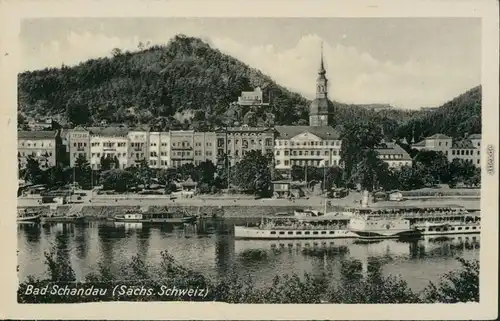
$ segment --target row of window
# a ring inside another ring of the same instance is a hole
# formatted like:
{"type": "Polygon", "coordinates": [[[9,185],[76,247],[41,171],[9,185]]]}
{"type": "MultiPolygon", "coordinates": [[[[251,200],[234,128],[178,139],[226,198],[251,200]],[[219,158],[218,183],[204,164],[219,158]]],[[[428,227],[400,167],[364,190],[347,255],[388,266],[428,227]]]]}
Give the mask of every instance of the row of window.
{"type": "Polygon", "coordinates": [[[380,158],[383,159],[402,159],[403,157],[403,155],[401,154],[383,154],[385,155],[380,155],[380,158]]]}
{"type": "Polygon", "coordinates": [[[19,152],[18,155],[20,157],[31,156],[35,157],[36,156],[48,155],[51,156],[53,155],[52,152],[44,151],[40,151],[36,152],[35,151],[31,152],[19,152]]]}
{"type": "Polygon", "coordinates": [[[471,227],[463,227],[465,228],[460,227],[454,228],[456,227],[442,227],[444,228],[436,227],[429,227],[428,231],[438,231],[436,232],[443,231],[453,231],[457,230],[459,231],[464,230],[468,230],[473,229],[471,230],[475,230],[479,227],[473,226],[471,227]]]}
{"type": "MultiPolygon", "coordinates": [[[[452,155],[470,155],[470,156],[474,155],[474,151],[472,150],[452,150],[452,155]]],[[[478,149],[477,151],[477,155],[480,155],[480,151],[478,149]]]]}
{"type": "Polygon", "coordinates": [[[160,160],[160,162],[159,162],[156,160],[150,160],[150,162],[149,162],[151,166],[157,166],[158,162],[160,165],[161,166],[168,166],[168,162],[164,160],[160,160]]]}
{"type": "Polygon", "coordinates": [[[338,141],[311,141],[297,142],[285,140],[276,140],[277,146],[288,146],[289,143],[291,147],[292,146],[340,146],[341,142],[337,140],[338,141]]]}
{"type": "Polygon", "coordinates": [[[342,232],[340,231],[335,230],[332,230],[328,231],[278,231],[280,232],[275,231],[271,231],[270,234],[272,235],[276,235],[277,233],[280,235],[325,235],[329,234],[331,235],[336,233],[337,232],[342,232]]]}
{"type": "MultiPolygon", "coordinates": [[[[241,143],[244,148],[248,148],[249,145],[257,145],[262,146],[262,139],[255,140],[253,139],[247,140],[242,138],[241,143]]],[[[270,138],[266,138],[264,142],[265,146],[272,146],[273,144],[272,139],[270,138]]],[[[236,144],[234,145],[238,145],[240,144],[240,140],[239,139],[235,139],[234,143],[236,144]]],[[[228,139],[228,145],[229,147],[232,143],[232,139],[228,139]]],[[[218,144],[219,147],[222,147],[220,146],[222,145],[218,144]]]]}
{"type": "MultiPolygon", "coordinates": [[[[37,147],[37,143],[36,142],[32,144],[30,142],[26,143],[25,142],[21,142],[21,146],[26,147],[37,147]]],[[[40,147],[44,147],[44,143],[42,141],[39,146],[40,147]]],[[[48,146],[46,147],[52,147],[52,143],[48,143],[48,146]]]]}
{"type": "MultiPolygon", "coordinates": [[[[284,160],[283,165],[286,166],[294,165],[299,166],[320,166],[321,161],[319,160],[294,160],[288,161],[290,160],[284,160]]],[[[338,164],[337,160],[333,160],[331,164],[333,165],[331,166],[337,166],[338,164]]],[[[329,166],[330,162],[328,160],[324,161],[325,164],[325,166],[329,166]]],[[[276,165],[281,165],[281,161],[280,160],[276,160],[276,165]]]]}
{"type": "MultiPolygon", "coordinates": [[[[297,150],[290,151],[286,150],[283,152],[284,156],[290,156],[290,154],[294,156],[319,156],[321,155],[321,151],[307,151],[309,150],[301,151],[303,150],[295,151],[297,150]]],[[[337,156],[338,152],[337,150],[332,150],[331,153],[332,156],[337,156]]],[[[331,152],[327,151],[324,151],[323,154],[325,156],[329,156],[331,152]]],[[[282,151],[277,150],[275,153],[276,156],[280,156],[281,152],[282,151]]]]}

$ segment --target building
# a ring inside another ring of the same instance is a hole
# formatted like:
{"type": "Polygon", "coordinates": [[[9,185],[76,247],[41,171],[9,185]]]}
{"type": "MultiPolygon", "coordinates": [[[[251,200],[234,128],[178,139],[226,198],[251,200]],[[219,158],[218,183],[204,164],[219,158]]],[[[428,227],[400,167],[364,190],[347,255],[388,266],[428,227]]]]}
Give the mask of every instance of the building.
{"type": "Polygon", "coordinates": [[[323,49],[321,49],[321,56],[320,67],[318,73],[318,77],[316,81],[316,96],[310,105],[309,126],[328,126],[331,121],[333,107],[331,103],[328,99],[328,80],[326,77],[326,71],[324,67],[323,56],[323,49]]]}
{"type": "Polygon", "coordinates": [[[27,161],[27,157],[31,156],[38,160],[42,169],[46,169],[56,165],[58,161],[57,157],[60,153],[62,145],[62,141],[60,135],[60,131],[18,131],[18,150],[17,154],[18,160],[18,168],[25,168],[27,161]]]}
{"type": "Polygon", "coordinates": [[[469,136],[464,139],[453,143],[451,150],[448,154],[448,159],[451,163],[455,159],[461,159],[471,163],[478,167],[481,165],[481,134],[474,134],[469,136]]]}
{"type": "Polygon", "coordinates": [[[275,131],[273,128],[265,127],[250,127],[246,125],[239,127],[230,127],[216,131],[215,135],[216,141],[216,158],[220,158],[225,154],[229,159],[232,166],[239,162],[246,154],[248,152],[252,150],[258,150],[264,155],[273,153],[275,131]]]}
{"type": "Polygon", "coordinates": [[[127,136],[129,141],[129,152],[128,150],[130,156],[128,160],[128,166],[136,166],[142,161],[148,160],[149,156],[149,132],[140,130],[134,130],[128,132],[127,136]]]}
{"type": "Polygon", "coordinates": [[[77,159],[80,155],[83,156],[90,162],[91,157],[90,140],[90,132],[86,129],[80,126],[75,128],[68,131],[65,136],[66,138],[66,151],[69,157],[69,163],[70,167],[74,167],[77,159]]]}
{"type": "Polygon", "coordinates": [[[290,170],[294,165],[301,166],[338,166],[340,163],[340,153],[341,143],[339,133],[329,126],[275,126],[277,134],[275,141],[275,149],[274,153],[275,161],[275,168],[284,172],[290,170]]]}
{"type": "Polygon", "coordinates": [[[259,86],[252,91],[242,91],[240,97],[238,97],[238,99],[237,104],[241,106],[265,106],[269,105],[269,98],[267,94],[263,92],[263,91],[259,86]]]}
{"type": "Polygon", "coordinates": [[[420,150],[441,151],[448,156],[448,152],[452,146],[452,138],[448,136],[438,133],[426,138],[423,140],[414,144],[411,146],[413,149],[420,150]]]}
{"type": "Polygon", "coordinates": [[[417,143],[412,145],[412,148],[419,150],[424,150],[442,152],[451,163],[455,159],[461,159],[472,163],[476,166],[480,166],[481,134],[466,135],[465,139],[458,141],[453,141],[452,138],[442,134],[435,134],[417,143]]]}
{"type": "Polygon", "coordinates": [[[215,164],[217,163],[217,153],[216,144],[217,136],[215,132],[195,132],[193,137],[194,145],[194,165],[197,166],[201,163],[208,160],[215,164]]]}
{"type": "Polygon", "coordinates": [[[112,158],[115,162],[113,167],[123,169],[128,167],[129,163],[128,159],[129,157],[129,147],[128,129],[121,127],[94,127],[89,128],[90,136],[90,150],[91,156],[90,160],[91,168],[96,170],[101,168],[101,160],[103,157],[108,158],[112,158]]]}
{"type": "Polygon", "coordinates": [[[385,143],[385,147],[381,148],[377,148],[376,150],[379,156],[379,158],[388,164],[390,168],[396,168],[404,166],[412,166],[412,159],[410,156],[402,147],[395,143],[385,143]]]}
{"type": "Polygon", "coordinates": [[[167,168],[171,166],[170,155],[170,132],[149,132],[149,166],[153,168],[167,168]]]}

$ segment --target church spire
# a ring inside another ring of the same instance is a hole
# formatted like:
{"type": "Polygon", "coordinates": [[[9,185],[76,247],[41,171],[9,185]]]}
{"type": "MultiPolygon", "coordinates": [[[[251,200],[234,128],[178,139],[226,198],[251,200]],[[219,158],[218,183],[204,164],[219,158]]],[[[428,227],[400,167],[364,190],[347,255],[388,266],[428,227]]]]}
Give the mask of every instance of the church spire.
{"type": "Polygon", "coordinates": [[[326,73],[324,66],[323,49],[323,42],[321,42],[321,48],[320,65],[319,72],[317,72],[321,75],[325,75],[326,73]]]}

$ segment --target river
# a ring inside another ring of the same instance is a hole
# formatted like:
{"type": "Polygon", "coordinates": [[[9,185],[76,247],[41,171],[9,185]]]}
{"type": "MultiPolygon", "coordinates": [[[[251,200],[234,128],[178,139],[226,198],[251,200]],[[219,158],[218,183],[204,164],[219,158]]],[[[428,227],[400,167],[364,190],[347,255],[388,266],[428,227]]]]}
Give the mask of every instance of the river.
{"type": "Polygon", "coordinates": [[[327,273],[336,279],[340,274],[341,261],[348,259],[358,259],[365,265],[369,258],[376,258],[383,263],[382,271],[386,275],[400,275],[415,292],[424,289],[430,281],[437,282],[443,274],[458,268],[460,264],[454,257],[462,257],[466,259],[479,259],[479,235],[458,235],[445,238],[430,237],[412,241],[385,240],[368,243],[349,239],[305,241],[269,241],[235,240],[228,231],[235,221],[227,221],[223,223],[205,224],[197,229],[169,226],[150,227],[130,223],[90,222],[80,225],[64,224],[38,225],[18,224],[18,259],[20,280],[25,280],[30,275],[41,277],[45,276],[44,252],[51,249],[57,240],[64,239],[67,246],[67,252],[78,279],[84,279],[85,275],[96,270],[101,262],[117,271],[123,268],[123,264],[136,255],[153,265],[161,260],[160,251],[167,250],[180,264],[214,278],[225,276],[231,271],[235,271],[242,276],[250,275],[259,286],[271,284],[273,276],[296,273],[301,275],[305,272],[316,274],[327,273]]]}

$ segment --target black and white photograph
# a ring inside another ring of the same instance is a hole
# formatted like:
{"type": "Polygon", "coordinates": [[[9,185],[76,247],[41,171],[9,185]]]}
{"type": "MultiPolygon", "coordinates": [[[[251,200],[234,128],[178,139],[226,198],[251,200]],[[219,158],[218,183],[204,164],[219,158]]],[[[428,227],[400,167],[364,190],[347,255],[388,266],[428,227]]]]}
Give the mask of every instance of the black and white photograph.
{"type": "Polygon", "coordinates": [[[17,185],[16,216],[17,301],[19,305],[106,302],[190,302],[192,309],[203,302],[246,304],[431,304],[482,303],[480,276],[485,263],[481,258],[486,232],[497,236],[496,217],[485,226],[485,216],[497,216],[496,198],[485,212],[484,190],[498,191],[495,154],[499,127],[486,133],[483,120],[498,114],[498,96],[485,103],[484,20],[478,16],[362,17],[224,17],[223,12],[217,17],[89,16],[27,17],[18,21],[17,80],[17,185]]]}

